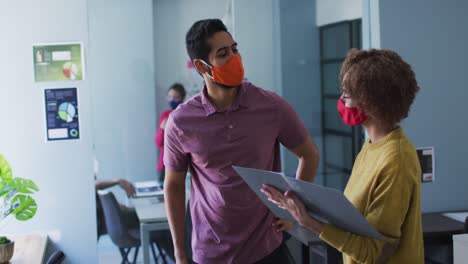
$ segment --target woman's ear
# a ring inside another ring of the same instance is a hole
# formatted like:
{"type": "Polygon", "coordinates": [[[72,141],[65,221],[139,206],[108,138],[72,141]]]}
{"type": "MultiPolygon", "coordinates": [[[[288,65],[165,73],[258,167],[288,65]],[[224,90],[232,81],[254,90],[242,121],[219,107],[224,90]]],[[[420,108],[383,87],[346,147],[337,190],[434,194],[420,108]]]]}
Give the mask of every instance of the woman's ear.
{"type": "Polygon", "coordinates": [[[208,72],[209,68],[206,64],[199,59],[195,59],[193,62],[194,65],[196,70],[201,74],[204,75],[204,73],[208,72]]]}

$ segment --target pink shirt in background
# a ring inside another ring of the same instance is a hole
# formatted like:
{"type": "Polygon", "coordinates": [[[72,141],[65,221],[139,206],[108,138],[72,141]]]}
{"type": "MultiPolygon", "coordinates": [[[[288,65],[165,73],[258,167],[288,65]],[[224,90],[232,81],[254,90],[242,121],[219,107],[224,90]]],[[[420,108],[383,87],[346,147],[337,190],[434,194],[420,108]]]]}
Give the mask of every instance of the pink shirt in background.
{"type": "Polygon", "coordinates": [[[167,110],[161,114],[159,119],[158,124],[157,132],[155,138],[155,144],[159,150],[159,155],[157,169],[159,171],[163,170],[164,168],[163,158],[164,154],[164,129],[161,129],[161,124],[164,120],[168,119],[169,115],[172,111],[173,110],[167,110]]]}
{"type": "Polygon", "coordinates": [[[166,126],[164,163],[167,169],[178,171],[190,169],[191,177],[191,190],[190,205],[193,226],[192,239],[193,260],[198,263],[252,263],[265,257],[274,251],[282,243],[282,233],[277,233],[271,225],[275,219],[273,215],[235,171],[233,165],[266,170],[280,171],[280,143],[291,150],[304,142],[308,134],[292,107],[282,98],[274,93],[256,87],[250,83],[242,83],[237,98],[230,109],[226,111],[218,111],[208,98],[206,86],[200,94],[180,106],[172,112],[166,126]]]}

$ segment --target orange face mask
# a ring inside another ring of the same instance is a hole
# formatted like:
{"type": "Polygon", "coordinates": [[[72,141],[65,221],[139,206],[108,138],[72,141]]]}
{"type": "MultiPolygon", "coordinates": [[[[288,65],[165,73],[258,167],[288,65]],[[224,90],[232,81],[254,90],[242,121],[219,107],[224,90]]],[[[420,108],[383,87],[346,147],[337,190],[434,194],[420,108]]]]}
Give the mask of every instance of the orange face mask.
{"type": "Polygon", "coordinates": [[[239,86],[242,82],[244,78],[244,70],[241,58],[238,54],[234,54],[228,62],[221,66],[209,66],[211,70],[213,76],[210,76],[214,82],[233,87],[234,86],[239,86]]]}

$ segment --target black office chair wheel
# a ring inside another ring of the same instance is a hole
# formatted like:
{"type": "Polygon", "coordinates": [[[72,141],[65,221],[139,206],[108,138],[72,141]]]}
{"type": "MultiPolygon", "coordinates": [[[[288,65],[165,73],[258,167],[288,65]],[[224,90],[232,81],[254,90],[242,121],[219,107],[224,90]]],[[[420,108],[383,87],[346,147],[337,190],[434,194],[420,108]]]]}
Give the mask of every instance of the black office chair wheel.
{"type": "Polygon", "coordinates": [[[64,262],[65,258],[65,254],[61,251],[55,251],[55,252],[51,254],[51,255],[47,261],[46,264],[60,264],[64,262]]]}

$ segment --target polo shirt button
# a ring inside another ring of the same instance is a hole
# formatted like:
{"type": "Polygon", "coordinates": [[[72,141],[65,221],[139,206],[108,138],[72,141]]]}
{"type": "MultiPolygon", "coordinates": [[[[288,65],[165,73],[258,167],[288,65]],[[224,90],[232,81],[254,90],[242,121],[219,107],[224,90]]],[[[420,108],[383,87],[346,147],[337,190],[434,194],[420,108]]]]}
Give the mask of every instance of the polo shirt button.
{"type": "Polygon", "coordinates": [[[233,129],[235,127],[232,125],[233,124],[229,125],[229,129],[233,129]]]}

